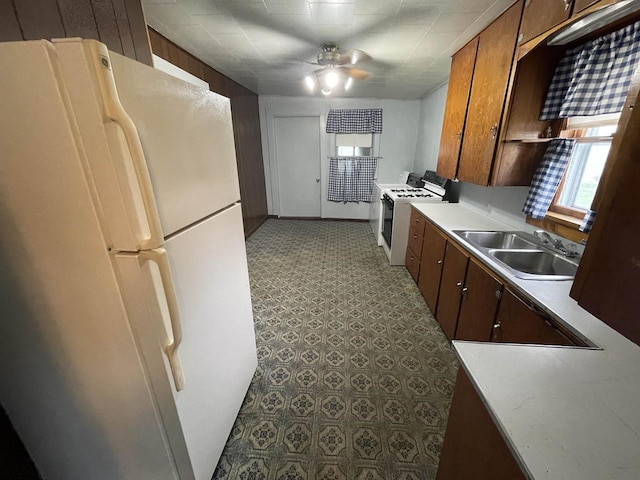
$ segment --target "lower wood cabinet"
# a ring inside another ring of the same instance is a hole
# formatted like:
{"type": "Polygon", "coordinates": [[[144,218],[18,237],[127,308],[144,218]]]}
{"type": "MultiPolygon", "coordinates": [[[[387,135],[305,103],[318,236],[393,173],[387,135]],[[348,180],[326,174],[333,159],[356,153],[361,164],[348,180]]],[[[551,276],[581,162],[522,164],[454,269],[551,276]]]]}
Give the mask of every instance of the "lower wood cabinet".
{"type": "Polygon", "coordinates": [[[497,276],[487,267],[416,210],[412,207],[412,212],[408,246],[406,251],[405,264],[432,312],[449,340],[486,341],[509,343],[587,346],[583,341],[561,326],[540,308],[521,298],[508,288],[508,281],[497,276]]]}
{"type": "Polygon", "coordinates": [[[455,338],[461,301],[461,296],[470,256],[453,242],[447,241],[444,259],[444,265],[438,299],[437,309],[435,315],[443,330],[448,339],[451,340],[455,338]]]}
{"type": "Polygon", "coordinates": [[[524,480],[525,477],[475,389],[465,372],[460,367],[458,375],[437,473],[437,480],[459,480],[463,479],[484,480],[524,480]]]}
{"type": "Polygon", "coordinates": [[[476,260],[471,259],[462,291],[462,299],[455,338],[460,340],[479,341],[490,341],[492,330],[502,295],[503,284],[476,261],[476,260]]]}
{"type": "Polygon", "coordinates": [[[533,305],[521,299],[509,290],[505,289],[501,303],[493,329],[492,341],[506,343],[516,343],[572,346],[585,344],[576,338],[570,338],[552,324],[548,315],[533,305]]]}
{"type": "Polygon", "coordinates": [[[431,222],[426,222],[424,229],[424,239],[422,251],[420,270],[420,274],[418,282],[418,287],[434,315],[436,311],[441,279],[446,243],[446,238],[431,222]]]}

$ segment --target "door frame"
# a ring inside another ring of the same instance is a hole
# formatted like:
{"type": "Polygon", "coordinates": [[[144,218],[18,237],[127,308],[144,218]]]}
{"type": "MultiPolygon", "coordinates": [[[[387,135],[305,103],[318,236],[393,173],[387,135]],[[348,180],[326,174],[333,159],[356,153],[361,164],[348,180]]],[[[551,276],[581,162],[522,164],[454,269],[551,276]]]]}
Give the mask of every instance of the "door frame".
{"type": "Polygon", "coordinates": [[[320,210],[320,218],[325,218],[325,209],[322,199],[322,195],[326,188],[326,177],[324,173],[323,163],[323,159],[328,157],[327,150],[327,141],[326,137],[323,133],[325,129],[326,121],[326,115],[322,114],[312,113],[307,114],[287,113],[276,114],[268,113],[267,118],[268,153],[270,172],[270,187],[273,210],[273,214],[280,218],[282,210],[279,192],[280,192],[280,186],[276,144],[276,118],[291,118],[310,117],[319,119],[319,136],[320,158],[318,159],[320,170],[320,196],[319,200],[320,210]]]}

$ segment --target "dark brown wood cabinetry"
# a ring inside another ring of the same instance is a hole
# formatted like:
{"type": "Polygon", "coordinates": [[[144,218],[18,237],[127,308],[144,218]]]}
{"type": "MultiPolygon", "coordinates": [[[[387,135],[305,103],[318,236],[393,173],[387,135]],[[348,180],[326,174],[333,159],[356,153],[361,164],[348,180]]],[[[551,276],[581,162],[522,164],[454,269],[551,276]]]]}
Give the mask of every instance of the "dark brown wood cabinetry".
{"type": "Polygon", "coordinates": [[[480,34],[475,66],[473,76],[466,123],[464,131],[457,177],[462,181],[488,186],[501,125],[501,119],[506,98],[511,69],[513,61],[524,0],[520,0],[509,8],[480,34]]]}
{"type": "Polygon", "coordinates": [[[572,0],[525,0],[524,10],[518,39],[519,43],[524,43],[545,32],[556,25],[567,19],[571,15],[572,0]]]}
{"type": "Polygon", "coordinates": [[[573,0],[573,14],[574,14],[578,13],[594,3],[598,0],[573,0]]]}
{"type": "Polygon", "coordinates": [[[505,289],[493,330],[492,341],[506,343],[520,343],[574,346],[579,343],[565,336],[558,328],[551,324],[549,316],[533,305],[519,298],[508,289],[505,289]]]}
{"type": "Polygon", "coordinates": [[[152,65],[152,57],[142,7],[140,0],[92,0],[74,1],[64,0],[10,1],[2,0],[0,4],[0,41],[12,41],[46,39],[70,37],[79,37],[98,40],[105,44],[110,50],[137,60],[148,65],[152,65]]]}
{"type": "Polygon", "coordinates": [[[427,222],[424,229],[424,238],[418,287],[432,312],[436,311],[443,266],[446,243],[446,237],[431,223],[427,222]]]}
{"type": "Polygon", "coordinates": [[[443,177],[454,179],[457,175],[458,164],[468,105],[472,79],[478,45],[478,38],[476,37],[453,56],[447,95],[443,125],[438,156],[437,174],[443,177]]]}
{"type": "Polygon", "coordinates": [[[638,205],[640,201],[640,163],[638,155],[640,148],[640,109],[638,105],[640,98],[640,76],[636,73],[618,127],[618,133],[613,141],[604,173],[599,185],[594,204],[597,216],[592,230],[571,291],[571,296],[585,309],[640,346],[640,223],[638,219],[638,205]]]}
{"type": "Polygon", "coordinates": [[[420,292],[449,340],[490,341],[513,343],[587,346],[584,342],[532,303],[522,299],[507,288],[510,282],[495,274],[471,253],[467,251],[416,210],[412,206],[408,246],[405,259],[405,265],[417,284],[420,292]]]}
{"type": "Polygon", "coordinates": [[[472,258],[469,264],[466,277],[462,291],[462,300],[455,338],[460,340],[479,341],[490,341],[492,330],[502,294],[503,284],[472,258]]]}
{"type": "Polygon", "coordinates": [[[449,340],[454,339],[458,322],[458,317],[460,309],[462,291],[466,275],[469,258],[468,254],[459,247],[454,242],[447,241],[444,259],[444,264],[439,292],[437,308],[435,316],[449,340]]]}
{"type": "Polygon", "coordinates": [[[522,480],[526,478],[513,456],[503,437],[497,428],[478,393],[462,368],[458,373],[453,399],[449,415],[443,448],[440,457],[436,480],[459,480],[463,479],[486,480],[522,480]]]}

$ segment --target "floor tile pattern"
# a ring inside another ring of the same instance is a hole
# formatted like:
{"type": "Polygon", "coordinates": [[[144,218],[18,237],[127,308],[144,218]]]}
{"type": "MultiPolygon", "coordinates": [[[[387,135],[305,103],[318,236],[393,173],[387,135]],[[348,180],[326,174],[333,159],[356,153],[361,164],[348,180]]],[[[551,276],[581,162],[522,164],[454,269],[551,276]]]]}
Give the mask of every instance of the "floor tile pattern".
{"type": "Polygon", "coordinates": [[[376,246],[368,223],[269,219],[250,239],[247,245],[259,365],[217,469],[214,479],[267,480],[341,479],[372,480],[434,478],[458,365],[454,353],[405,268],[390,266],[382,249],[376,246]]]}

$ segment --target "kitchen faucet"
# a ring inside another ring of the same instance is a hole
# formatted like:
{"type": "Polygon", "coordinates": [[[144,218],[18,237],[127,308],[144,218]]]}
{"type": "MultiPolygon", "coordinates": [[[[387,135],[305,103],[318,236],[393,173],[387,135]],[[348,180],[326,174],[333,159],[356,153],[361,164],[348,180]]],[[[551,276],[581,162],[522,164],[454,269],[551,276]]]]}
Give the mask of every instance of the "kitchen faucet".
{"type": "Polygon", "coordinates": [[[569,258],[573,258],[579,256],[579,252],[577,250],[577,245],[573,243],[569,243],[565,246],[561,239],[555,239],[550,235],[546,232],[542,230],[536,230],[533,234],[537,237],[541,237],[540,244],[547,247],[556,250],[566,257],[569,258]]]}

